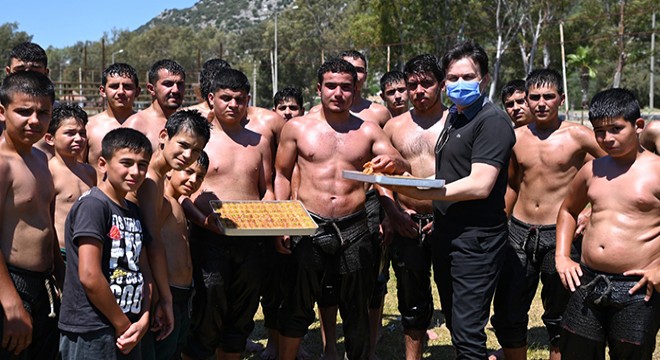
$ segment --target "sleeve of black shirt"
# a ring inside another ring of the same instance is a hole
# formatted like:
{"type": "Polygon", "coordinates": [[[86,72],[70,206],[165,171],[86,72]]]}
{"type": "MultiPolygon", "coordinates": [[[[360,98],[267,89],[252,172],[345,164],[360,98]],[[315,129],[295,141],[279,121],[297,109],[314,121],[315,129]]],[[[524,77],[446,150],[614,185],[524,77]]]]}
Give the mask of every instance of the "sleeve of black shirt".
{"type": "Polygon", "coordinates": [[[476,131],[472,154],[472,163],[483,163],[502,168],[508,164],[512,148],[515,143],[515,135],[506,114],[499,110],[489,103],[481,110],[485,113],[479,115],[483,117],[476,131]]]}

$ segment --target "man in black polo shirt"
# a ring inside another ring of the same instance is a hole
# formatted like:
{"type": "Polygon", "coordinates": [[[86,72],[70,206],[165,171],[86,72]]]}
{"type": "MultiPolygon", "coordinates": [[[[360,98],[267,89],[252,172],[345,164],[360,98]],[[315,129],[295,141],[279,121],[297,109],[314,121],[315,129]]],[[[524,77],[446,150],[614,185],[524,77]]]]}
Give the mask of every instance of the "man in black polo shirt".
{"type": "Polygon", "coordinates": [[[507,235],[506,216],[504,212],[504,198],[507,182],[507,167],[515,138],[508,116],[488,101],[483,93],[489,80],[488,71],[488,58],[483,48],[471,41],[465,41],[447,52],[442,58],[448,96],[455,105],[436,144],[436,178],[446,180],[446,185],[443,189],[424,190],[408,187],[392,187],[395,191],[414,198],[433,200],[434,211],[433,256],[435,280],[439,290],[442,308],[457,354],[457,359],[487,359],[485,327],[489,317],[490,305],[501,269],[507,235]]]}

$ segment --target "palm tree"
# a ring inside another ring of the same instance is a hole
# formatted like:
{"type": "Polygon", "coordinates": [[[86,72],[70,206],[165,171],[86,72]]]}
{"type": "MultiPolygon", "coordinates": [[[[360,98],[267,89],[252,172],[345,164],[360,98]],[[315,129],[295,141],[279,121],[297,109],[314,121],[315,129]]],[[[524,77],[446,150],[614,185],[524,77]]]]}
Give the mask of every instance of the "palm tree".
{"type": "Polygon", "coordinates": [[[567,55],[567,64],[572,67],[574,66],[578,69],[581,86],[582,100],[582,106],[585,110],[588,106],[588,99],[589,83],[591,78],[595,78],[597,73],[596,69],[592,66],[599,64],[600,60],[595,58],[592,51],[592,48],[588,46],[578,46],[574,54],[567,55]]]}

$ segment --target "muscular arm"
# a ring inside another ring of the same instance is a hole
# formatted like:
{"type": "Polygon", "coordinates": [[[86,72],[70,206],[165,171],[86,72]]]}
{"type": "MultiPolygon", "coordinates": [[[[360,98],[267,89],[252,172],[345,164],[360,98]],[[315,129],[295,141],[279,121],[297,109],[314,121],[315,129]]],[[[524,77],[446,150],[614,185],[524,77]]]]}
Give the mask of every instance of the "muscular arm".
{"type": "Polygon", "coordinates": [[[117,335],[118,336],[128,329],[131,323],[127,316],[123,313],[116,300],[111,290],[108,282],[102,272],[102,245],[98,239],[84,237],[76,239],[79,243],[79,276],[81,284],[86,294],[90,301],[110,322],[113,326],[117,335]]]}
{"type": "Polygon", "coordinates": [[[167,334],[173,330],[172,297],[169,287],[169,283],[167,270],[165,249],[161,238],[159,214],[164,200],[158,196],[157,186],[152,179],[146,178],[137,192],[137,199],[140,206],[140,211],[142,219],[145,223],[152,240],[146,247],[146,251],[148,256],[153,278],[156,285],[154,289],[154,299],[157,299],[164,312],[165,319],[163,319],[167,334]]]}
{"type": "Polygon", "coordinates": [[[555,257],[557,270],[564,286],[572,291],[581,284],[579,278],[582,274],[580,266],[570,258],[571,246],[577,225],[577,218],[580,213],[588,203],[587,192],[587,173],[591,171],[592,163],[589,163],[580,170],[570,185],[566,197],[563,202],[558,213],[556,235],[556,252],[555,257]]]}
{"type": "MultiPolygon", "coordinates": [[[[32,321],[30,316],[24,308],[23,303],[9,274],[6,260],[10,254],[5,255],[0,249],[0,290],[0,304],[3,310],[3,326],[2,347],[17,355],[32,343],[32,321]]],[[[12,185],[12,177],[10,167],[5,163],[5,159],[0,159],[0,171],[3,175],[0,178],[0,222],[4,217],[4,204],[8,203],[7,195],[12,185]]],[[[1,241],[8,241],[6,238],[1,241]]]]}
{"type": "Polygon", "coordinates": [[[372,147],[372,153],[376,156],[372,160],[374,172],[380,172],[388,174],[401,174],[411,171],[410,163],[400,155],[400,154],[394,147],[383,130],[379,128],[374,128],[374,141],[372,147]]]}
{"type": "Polygon", "coordinates": [[[275,176],[275,198],[278,200],[289,200],[291,196],[291,180],[293,171],[296,161],[298,155],[297,150],[297,144],[294,136],[295,128],[293,127],[295,123],[291,122],[286,124],[282,131],[277,153],[275,164],[276,175],[275,176]]]}
{"type": "Polygon", "coordinates": [[[515,152],[512,152],[511,157],[508,168],[508,182],[506,191],[505,196],[505,212],[508,217],[511,217],[516,202],[518,197],[520,187],[521,179],[521,175],[517,161],[515,156],[515,152]]]}
{"type": "Polygon", "coordinates": [[[262,169],[259,173],[259,190],[261,194],[265,194],[262,196],[262,200],[275,200],[273,185],[272,152],[270,144],[268,144],[263,152],[262,159],[262,169]]]}

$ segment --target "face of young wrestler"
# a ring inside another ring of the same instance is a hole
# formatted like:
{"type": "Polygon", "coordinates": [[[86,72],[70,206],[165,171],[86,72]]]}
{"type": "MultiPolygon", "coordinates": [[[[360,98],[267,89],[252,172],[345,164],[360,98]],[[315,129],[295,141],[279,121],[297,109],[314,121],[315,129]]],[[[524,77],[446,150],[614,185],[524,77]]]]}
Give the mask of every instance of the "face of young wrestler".
{"type": "Polygon", "coordinates": [[[47,96],[34,96],[18,92],[14,92],[11,102],[5,107],[0,104],[0,121],[5,122],[5,130],[4,134],[16,145],[31,146],[43,137],[47,130],[52,114],[52,100],[47,96]]]}
{"type": "Polygon", "coordinates": [[[529,108],[527,104],[524,92],[520,91],[516,91],[506,99],[504,103],[505,110],[514,124],[515,127],[519,127],[527,124],[532,121],[532,116],[529,108]]]}
{"type": "Polygon", "coordinates": [[[159,143],[165,159],[170,166],[175,170],[179,170],[184,169],[189,166],[199,158],[199,156],[205,145],[203,139],[192,132],[185,129],[182,129],[171,138],[168,137],[165,128],[159,134],[159,143]]]}
{"type": "Polygon", "coordinates": [[[212,105],[215,117],[221,122],[238,123],[246,117],[250,96],[249,94],[242,90],[219,89],[215,92],[209,94],[209,101],[212,105]]]}
{"type": "Polygon", "coordinates": [[[136,152],[128,148],[124,148],[115,151],[110,159],[108,160],[101,156],[99,159],[99,170],[106,176],[105,180],[117,191],[124,194],[132,191],[136,191],[141,185],[146,175],[150,159],[144,151],[136,152]]]}
{"type": "Polygon", "coordinates": [[[355,91],[355,86],[352,75],[349,73],[342,73],[326,72],[323,76],[323,82],[317,85],[317,89],[324,109],[331,112],[338,113],[349,111],[352,103],[355,91]]]}
{"type": "Polygon", "coordinates": [[[179,74],[173,74],[165,69],[160,69],[158,72],[159,77],[155,84],[147,84],[147,88],[153,98],[154,97],[162,108],[173,109],[177,109],[182,105],[185,91],[185,83],[183,75],[179,74]]]}
{"type": "Polygon", "coordinates": [[[539,86],[532,86],[528,89],[527,96],[527,103],[535,121],[541,123],[545,123],[558,120],[558,112],[560,107],[564,101],[564,95],[559,93],[557,89],[554,85],[543,85],[539,86]]]}
{"type": "Polygon", "coordinates": [[[638,150],[639,146],[638,134],[643,130],[644,124],[644,119],[638,119],[634,125],[622,118],[614,119],[600,119],[592,122],[596,139],[599,146],[611,156],[616,158],[638,150]]]}
{"type": "Polygon", "coordinates": [[[385,103],[389,111],[393,114],[400,114],[408,110],[408,93],[405,81],[402,80],[397,82],[388,84],[386,85],[384,90],[381,95],[381,97],[385,103]]]}
{"type": "Polygon", "coordinates": [[[6,73],[9,74],[18,72],[23,71],[33,71],[38,72],[44,75],[48,76],[49,70],[43,63],[37,62],[24,61],[16,58],[11,58],[10,65],[6,67],[6,73]]]}
{"type": "Polygon", "coordinates": [[[197,191],[201,187],[207,171],[196,162],[190,166],[182,170],[172,171],[169,181],[171,186],[181,195],[188,196],[197,191]]]}
{"type": "Polygon", "coordinates": [[[133,80],[129,77],[118,75],[109,75],[107,78],[106,85],[100,87],[100,93],[103,98],[107,99],[108,105],[111,109],[123,109],[125,108],[132,109],[135,100],[140,93],[140,88],[136,86],[133,80]]]}
{"type": "Polygon", "coordinates": [[[407,88],[410,99],[414,108],[421,112],[425,112],[434,106],[440,100],[441,94],[442,86],[432,73],[425,73],[423,74],[412,74],[406,78],[407,88]]]}
{"type": "Polygon", "coordinates": [[[72,117],[61,121],[59,128],[56,131],[54,135],[46,134],[46,141],[54,147],[56,152],[62,156],[71,158],[75,158],[83,152],[87,145],[87,135],[85,127],[81,122],[72,117]]]}
{"type": "Polygon", "coordinates": [[[366,63],[362,59],[358,58],[357,59],[349,56],[342,59],[350,63],[354,66],[357,73],[357,78],[356,89],[358,90],[362,89],[367,77],[366,63]]]}
{"type": "Polygon", "coordinates": [[[295,100],[291,99],[283,99],[274,109],[274,111],[284,118],[287,121],[294,117],[302,116],[304,113],[304,109],[300,106],[298,104],[295,100]]]}

